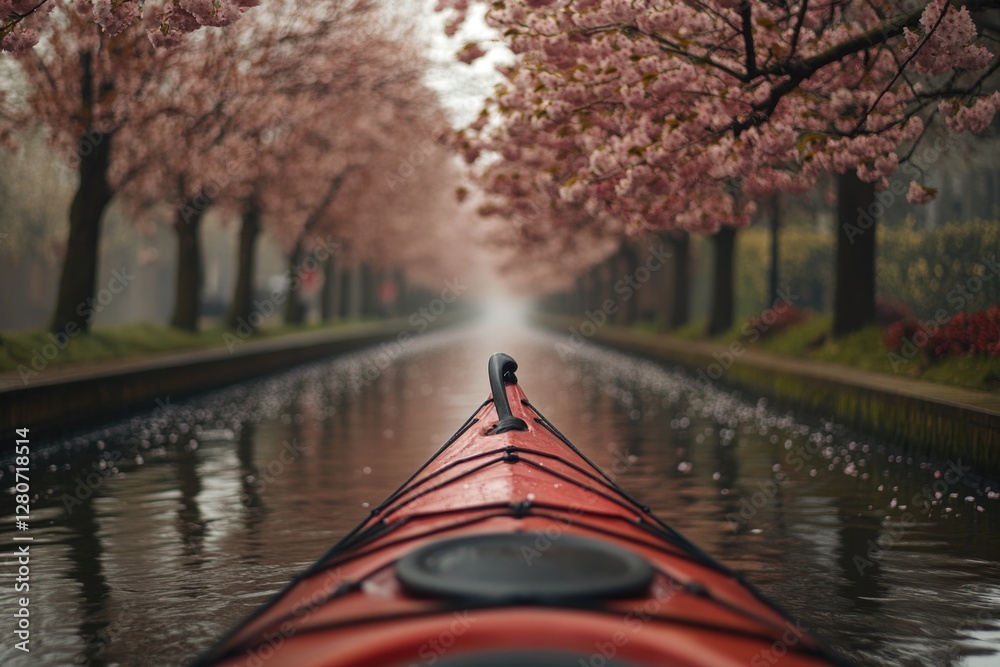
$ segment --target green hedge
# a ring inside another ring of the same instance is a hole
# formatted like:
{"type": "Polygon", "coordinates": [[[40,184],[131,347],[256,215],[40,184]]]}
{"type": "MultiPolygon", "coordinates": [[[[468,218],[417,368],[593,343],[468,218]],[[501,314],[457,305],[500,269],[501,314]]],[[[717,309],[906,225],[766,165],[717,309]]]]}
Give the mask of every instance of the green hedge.
{"type": "Polygon", "coordinates": [[[879,235],[877,274],[879,293],[896,298],[911,307],[918,318],[929,318],[942,309],[950,316],[961,310],[978,311],[1000,302],[1000,276],[996,275],[995,261],[1000,259],[1000,222],[977,220],[965,223],[950,223],[929,231],[906,229],[882,230],[879,235]]]}
{"type": "MultiPolygon", "coordinates": [[[[877,242],[877,294],[908,304],[917,318],[931,318],[941,309],[950,315],[961,310],[976,311],[1000,302],[1000,276],[996,275],[998,265],[991,262],[1000,259],[1000,221],[975,220],[963,223],[949,223],[930,230],[879,227],[877,242]]],[[[782,232],[779,250],[779,284],[800,297],[797,306],[820,312],[830,312],[833,290],[834,237],[832,233],[793,227],[782,232]]],[[[738,318],[746,318],[766,308],[770,241],[768,229],[752,228],[740,231],[737,240],[736,293],[738,318]]]]}
{"type": "MultiPolygon", "coordinates": [[[[793,303],[796,308],[822,312],[827,311],[832,301],[833,269],[834,260],[832,235],[811,229],[793,228],[782,231],[779,242],[779,286],[800,298],[793,303]]],[[[736,301],[737,319],[742,319],[759,313],[770,305],[767,297],[770,256],[770,232],[762,228],[741,230],[737,236],[736,265],[736,301]]]]}

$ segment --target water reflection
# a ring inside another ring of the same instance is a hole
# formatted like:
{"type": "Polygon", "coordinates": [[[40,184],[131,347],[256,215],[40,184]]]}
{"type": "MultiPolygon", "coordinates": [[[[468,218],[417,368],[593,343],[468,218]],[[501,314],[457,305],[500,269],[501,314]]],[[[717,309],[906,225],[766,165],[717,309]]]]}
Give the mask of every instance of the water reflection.
{"type": "MultiPolygon", "coordinates": [[[[28,662],[8,645],[0,646],[0,664],[182,664],[243,617],[344,534],[431,454],[487,395],[486,360],[500,349],[519,359],[522,384],[535,405],[602,467],[690,538],[748,578],[858,664],[994,664],[1000,644],[1000,552],[998,490],[940,465],[912,461],[831,423],[769,409],[766,403],[699,386],[685,375],[619,354],[584,347],[571,355],[557,354],[558,337],[524,330],[501,331],[491,325],[422,336],[388,365],[377,350],[306,367],[181,404],[152,406],[149,413],[68,442],[34,444],[49,457],[35,465],[32,489],[45,491],[34,503],[38,579],[32,590],[34,647],[28,662]]],[[[11,607],[13,591],[0,588],[0,606],[11,607]]],[[[13,551],[9,534],[0,543],[8,560],[13,551]]],[[[14,517],[4,517],[0,532],[10,532],[14,517]]]]}
{"type": "MultiPolygon", "coordinates": [[[[84,664],[99,666],[106,664],[104,658],[110,637],[108,633],[109,622],[107,604],[112,592],[102,568],[103,549],[99,533],[99,519],[92,496],[73,506],[73,511],[66,515],[64,525],[69,530],[62,541],[68,547],[66,577],[78,584],[80,621],[79,626],[79,637],[82,643],[81,656],[84,664]]],[[[40,585],[36,577],[35,586],[40,585]]]]}

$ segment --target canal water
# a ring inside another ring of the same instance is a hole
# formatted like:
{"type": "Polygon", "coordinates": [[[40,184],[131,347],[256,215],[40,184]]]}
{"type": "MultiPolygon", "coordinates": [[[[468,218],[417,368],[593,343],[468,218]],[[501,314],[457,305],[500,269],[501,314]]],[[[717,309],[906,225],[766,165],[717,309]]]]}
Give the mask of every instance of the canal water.
{"type": "Polygon", "coordinates": [[[576,346],[567,336],[485,321],[312,365],[182,402],[164,395],[147,412],[72,439],[33,443],[30,530],[16,532],[11,474],[5,468],[0,543],[4,580],[0,590],[0,665],[180,665],[186,663],[324,552],[429,456],[488,395],[487,358],[497,350],[517,358],[521,383],[532,402],[580,448],[667,521],[724,563],[737,570],[850,660],[862,665],[997,665],[1000,661],[1000,491],[958,461],[920,462],[822,418],[778,409],[759,398],[697,383],[693,374],[590,346],[576,346]],[[15,536],[30,535],[30,593],[14,593],[15,536]],[[16,597],[30,596],[30,655],[14,649],[16,597]]]}

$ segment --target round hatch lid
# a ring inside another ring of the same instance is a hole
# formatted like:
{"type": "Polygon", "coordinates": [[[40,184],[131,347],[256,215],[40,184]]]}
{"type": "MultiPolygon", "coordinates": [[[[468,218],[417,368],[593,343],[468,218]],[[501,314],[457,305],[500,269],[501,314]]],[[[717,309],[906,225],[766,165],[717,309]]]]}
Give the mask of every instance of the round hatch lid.
{"type": "Polygon", "coordinates": [[[551,538],[543,534],[530,532],[476,535],[437,542],[420,548],[400,559],[395,566],[398,578],[409,593],[421,596],[527,603],[549,603],[562,601],[619,599],[640,596],[648,590],[654,571],[648,562],[632,552],[617,545],[575,535],[561,535],[551,538]]]}

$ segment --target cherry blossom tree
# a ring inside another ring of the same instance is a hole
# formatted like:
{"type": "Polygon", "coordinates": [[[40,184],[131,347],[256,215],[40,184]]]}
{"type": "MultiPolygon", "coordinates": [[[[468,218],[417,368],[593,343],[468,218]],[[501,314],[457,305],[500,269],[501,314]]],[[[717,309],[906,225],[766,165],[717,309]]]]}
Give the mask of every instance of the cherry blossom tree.
{"type": "MultiPolygon", "coordinates": [[[[455,196],[465,177],[464,171],[448,145],[444,112],[438,110],[429,112],[416,127],[423,127],[409,141],[386,154],[380,180],[373,183],[359,204],[372,217],[354,229],[365,234],[353,234],[348,241],[374,266],[385,272],[398,273],[394,268],[402,268],[402,275],[395,276],[413,285],[422,285],[434,292],[440,292],[443,282],[459,278],[471,280],[481,266],[476,205],[467,199],[461,201],[455,196]]],[[[401,292],[400,300],[405,299],[406,285],[397,285],[401,292]]]]}
{"type": "MultiPolygon", "coordinates": [[[[132,28],[134,32],[144,32],[152,44],[158,46],[174,46],[181,42],[184,35],[205,26],[224,27],[234,22],[249,8],[258,5],[258,0],[171,0],[155,1],[133,0],[75,0],[73,6],[76,13],[87,18],[110,38],[132,28]]],[[[56,0],[0,0],[0,51],[19,52],[32,48],[38,43],[40,35],[61,21],[56,0]]]]}
{"type": "MultiPolygon", "coordinates": [[[[305,315],[297,291],[304,265],[312,266],[312,252],[318,242],[325,244],[322,254],[329,255],[329,238],[360,248],[358,230],[377,237],[385,227],[357,205],[367,192],[382,189],[384,165],[412,152],[416,144],[442,132],[443,115],[436,97],[423,83],[426,65],[417,41],[407,26],[388,22],[386,8],[369,0],[342,2],[331,12],[329,7],[304,7],[299,3],[274,0],[225,35],[246,48],[232,59],[240,64],[243,97],[252,101],[243,105],[229,128],[250,158],[240,160],[240,169],[216,205],[237,212],[241,219],[239,266],[235,293],[227,318],[231,325],[249,321],[252,313],[253,256],[257,237],[263,230],[288,250],[290,289],[285,298],[285,320],[295,323],[305,315]]],[[[383,213],[390,193],[384,193],[372,203],[383,213]]]]}
{"type": "MultiPolygon", "coordinates": [[[[800,192],[813,187],[820,173],[841,173],[842,218],[838,227],[838,302],[834,331],[844,333],[869,321],[873,308],[874,229],[858,230],[859,213],[869,209],[874,189],[883,189],[934,123],[953,131],[983,131],[1000,105],[1000,94],[987,89],[998,62],[982,43],[972,14],[996,4],[990,0],[973,0],[960,7],[941,0],[912,4],[894,1],[825,3],[715,0],[653,2],[613,0],[510,0],[491,4],[486,17],[516,56],[480,121],[468,128],[459,139],[466,153],[488,172],[491,159],[514,162],[541,193],[557,190],[560,198],[619,219],[625,231],[670,229],[714,233],[747,225],[759,198],[778,192],[800,192]]],[[[519,199],[525,188],[485,176],[487,190],[500,198],[519,199]]],[[[906,194],[911,202],[927,201],[932,192],[916,171],[906,194]]],[[[460,23],[469,6],[466,0],[440,0],[439,9],[450,12],[452,25],[460,23]]],[[[732,243],[732,231],[718,237],[717,251],[723,256],[732,243]]],[[[725,328],[727,313],[719,313],[713,329],[725,328]]],[[[479,52],[470,46],[459,57],[469,60],[479,52]]],[[[716,293],[731,299],[731,286],[716,293]]]]}
{"type": "Polygon", "coordinates": [[[87,306],[95,290],[98,248],[102,215],[117,191],[142,171],[143,164],[128,162],[117,148],[137,142],[150,115],[147,102],[176,53],[155,50],[146,37],[129,31],[113,35],[101,31],[88,16],[81,15],[71,4],[62,0],[48,0],[53,16],[44,49],[26,51],[17,55],[16,76],[3,84],[6,94],[0,100],[4,108],[0,116],[7,131],[41,126],[47,132],[50,142],[79,180],[69,213],[69,232],[51,328],[53,333],[88,331],[95,311],[87,306]]]}
{"type": "Polygon", "coordinates": [[[136,214],[145,208],[166,204],[174,209],[172,225],[178,240],[177,265],[172,326],[191,331],[197,330],[201,308],[202,254],[199,232],[205,213],[219,200],[232,199],[240,195],[240,179],[255,156],[246,142],[247,135],[263,132],[276,121],[276,115],[267,111],[268,94],[262,82],[236,65],[246,47],[241,34],[209,34],[175,56],[172,68],[163,74],[161,85],[146,99],[152,118],[144,124],[143,139],[120,147],[123,163],[147,165],[120,193],[136,214]],[[234,64],[220,68],[219,62],[234,64]]]}

